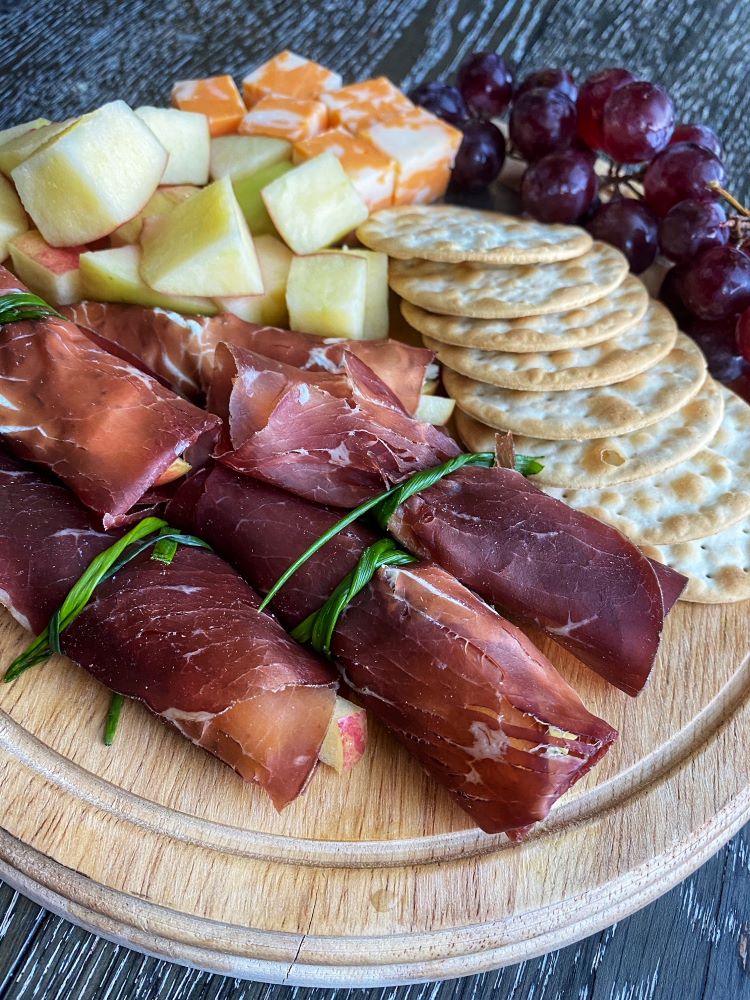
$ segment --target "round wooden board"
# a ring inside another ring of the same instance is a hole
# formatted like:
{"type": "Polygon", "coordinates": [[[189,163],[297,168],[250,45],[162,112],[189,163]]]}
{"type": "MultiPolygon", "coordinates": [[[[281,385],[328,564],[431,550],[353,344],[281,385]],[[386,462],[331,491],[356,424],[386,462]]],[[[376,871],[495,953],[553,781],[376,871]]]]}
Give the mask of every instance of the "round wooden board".
{"type": "MultiPolygon", "coordinates": [[[[264,795],[134,704],[127,704],[116,746],[107,750],[100,741],[108,694],[85,674],[61,657],[0,690],[0,876],[46,906],[98,933],[152,954],[233,976],[304,985],[379,985],[464,975],[516,962],[575,941],[629,914],[676,884],[717,850],[750,816],[750,758],[745,749],[750,720],[750,618],[746,604],[715,607],[679,604],[670,616],[662,653],[649,687],[636,701],[620,693],[546,642],[540,643],[593,710],[618,727],[622,738],[598,768],[560,801],[545,824],[520,846],[479,833],[394,741],[374,726],[367,758],[343,779],[320,767],[305,795],[278,816],[264,795]]],[[[26,638],[4,612],[0,620],[0,662],[7,663],[26,638]]]]}

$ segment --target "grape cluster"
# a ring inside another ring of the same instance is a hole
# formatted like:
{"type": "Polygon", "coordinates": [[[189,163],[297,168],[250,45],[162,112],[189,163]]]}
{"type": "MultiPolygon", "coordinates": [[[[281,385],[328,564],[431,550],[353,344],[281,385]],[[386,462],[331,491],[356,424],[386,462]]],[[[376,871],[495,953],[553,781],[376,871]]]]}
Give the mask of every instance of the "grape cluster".
{"type": "Polygon", "coordinates": [[[473,53],[459,65],[455,86],[443,81],[424,84],[410,94],[412,100],[460,128],[464,134],[452,176],[452,188],[463,191],[485,187],[498,177],[508,155],[526,161],[520,191],[524,211],[545,222],[580,223],[596,237],[621,249],[636,274],[650,267],[659,252],[675,264],[664,281],[661,297],[706,352],[712,373],[750,396],[750,215],[723,190],[726,178],[719,138],[703,124],[675,123],[675,109],[669,94],[658,84],[638,79],[625,68],[605,68],[588,77],[579,87],[570,71],[560,68],[543,68],[515,83],[510,65],[497,53],[473,53]],[[495,122],[508,114],[509,147],[495,122]],[[727,216],[722,197],[733,205],[738,214],[727,216]]]}

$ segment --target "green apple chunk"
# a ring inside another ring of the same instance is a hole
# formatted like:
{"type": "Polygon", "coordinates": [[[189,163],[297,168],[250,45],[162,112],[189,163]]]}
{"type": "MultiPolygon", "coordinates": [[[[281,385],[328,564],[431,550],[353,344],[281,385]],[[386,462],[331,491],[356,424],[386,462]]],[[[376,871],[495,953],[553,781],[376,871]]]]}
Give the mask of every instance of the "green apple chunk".
{"type": "Polygon", "coordinates": [[[231,313],[248,322],[273,326],[286,326],[288,319],[286,300],[287,281],[292,259],[292,253],[281,241],[270,235],[263,235],[253,238],[260,266],[264,287],[264,294],[238,298],[221,298],[216,300],[221,311],[231,313]]]}
{"type": "Polygon", "coordinates": [[[238,178],[232,180],[234,192],[252,235],[261,235],[265,234],[278,235],[275,227],[267,211],[262,198],[262,191],[270,183],[293,169],[291,162],[280,162],[263,168],[252,174],[238,178]]]}
{"type": "Polygon", "coordinates": [[[12,170],[31,156],[58,135],[72,126],[73,122],[69,120],[62,123],[50,123],[46,122],[38,127],[28,128],[24,127],[13,135],[14,129],[7,130],[7,138],[3,139],[0,148],[0,172],[10,176],[12,170]]]}
{"type": "Polygon", "coordinates": [[[6,259],[9,252],[9,242],[15,237],[29,229],[28,219],[21,203],[12,185],[4,177],[0,176],[0,262],[6,259]]]}
{"type": "Polygon", "coordinates": [[[337,241],[362,223],[368,216],[368,209],[356,191],[336,156],[329,151],[296,167],[264,188],[261,197],[278,232],[296,254],[310,254],[337,241]]]}
{"type": "Polygon", "coordinates": [[[210,149],[210,175],[213,180],[228,176],[233,179],[243,177],[283,161],[291,161],[292,153],[292,144],[286,140],[272,137],[256,136],[229,135],[212,138],[210,149]]]}
{"type": "Polygon", "coordinates": [[[145,284],[140,276],[141,250],[136,246],[123,246],[117,248],[83,253],[80,258],[80,266],[83,297],[97,301],[126,303],[152,307],[159,307],[180,313],[211,315],[217,313],[217,306],[208,298],[170,296],[155,291],[145,284]]]}
{"type": "Polygon", "coordinates": [[[50,247],[37,231],[32,230],[15,237],[9,244],[9,248],[14,272],[32,291],[51,303],[57,305],[74,304],[82,299],[82,288],[79,266],[80,254],[86,251],[86,247],[66,248],[50,247]]]}
{"type": "Polygon", "coordinates": [[[199,189],[191,185],[158,188],[141,212],[132,219],[116,229],[110,236],[111,246],[119,246],[133,244],[139,241],[144,222],[148,218],[157,215],[162,215],[171,210],[175,205],[196,193],[199,189]]]}
{"type": "Polygon", "coordinates": [[[182,111],[174,108],[163,108],[144,106],[136,109],[136,114],[145,122],[168,153],[167,166],[161,179],[162,185],[177,185],[186,184],[202,186],[208,183],[209,174],[210,136],[208,118],[202,114],[182,111]]]}
{"type": "Polygon", "coordinates": [[[363,339],[364,334],[367,290],[367,264],[363,257],[353,253],[339,252],[326,252],[293,258],[289,272],[286,297],[291,328],[323,336],[363,339]]]}
{"type": "Polygon", "coordinates": [[[446,424],[452,416],[455,406],[455,400],[431,394],[422,394],[415,415],[417,420],[441,426],[446,424]]]}
{"type": "Polygon", "coordinates": [[[142,251],[141,277],[154,290],[174,295],[197,295],[215,297],[232,297],[261,294],[264,290],[260,268],[252,239],[228,178],[221,178],[176,206],[167,214],[146,220],[141,237],[142,251]]]}
{"type": "Polygon", "coordinates": [[[12,170],[11,175],[24,206],[47,242],[54,246],[72,246],[90,242],[109,234],[124,222],[138,214],[151,197],[160,181],[167,163],[168,155],[146,124],[122,101],[114,101],[81,118],[12,170]]]}

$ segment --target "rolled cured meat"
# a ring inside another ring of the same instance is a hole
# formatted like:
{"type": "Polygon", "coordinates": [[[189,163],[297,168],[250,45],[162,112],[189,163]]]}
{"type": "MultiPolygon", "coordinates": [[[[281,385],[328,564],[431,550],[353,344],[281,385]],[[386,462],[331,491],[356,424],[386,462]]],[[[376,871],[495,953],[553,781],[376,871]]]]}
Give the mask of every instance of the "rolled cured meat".
{"type": "MultiPolygon", "coordinates": [[[[353,599],[338,620],[331,651],[347,685],[359,701],[388,727],[453,799],[485,832],[519,835],[546,816],[554,802],[601,758],[618,734],[607,723],[589,713],[571,687],[527,637],[433,562],[379,568],[369,585],[353,599]]],[[[338,513],[218,466],[195,474],[182,485],[167,510],[170,520],[202,535],[229,559],[258,589],[267,591],[287,566],[340,517],[338,513]]],[[[376,537],[360,525],[351,525],[311,558],[275,599],[275,608],[284,621],[293,626],[321,605],[376,537]]]]}
{"type": "MultiPolygon", "coordinates": [[[[672,570],[657,569],[633,544],[613,528],[548,496],[512,469],[466,467],[409,499],[391,518],[387,527],[411,553],[441,564],[485,600],[536,625],[606,679],[633,696],[642,689],[652,669],[667,614],[687,581],[672,570]]],[[[359,358],[349,362],[345,373],[326,377],[301,373],[241,350],[221,348],[208,403],[226,422],[222,447],[221,463],[317,502],[351,508],[417,471],[436,466],[460,451],[457,444],[442,431],[409,417],[359,358]]]]}
{"type": "MultiPolygon", "coordinates": [[[[176,460],[186,453],[205,457],[215,441],[220,423],[217,418],[189,403],[128,362],[104,350],[73,323],[53,317],[42,320],[7,324],[0,328],[0,436],[15,455],[46,467],[67,483],[84,504],[102,516],[104,527],[119,524],[150,488],[169,478],[176,460]]],[[[25,288],[10,272],[0,266],[0,294],[25,288]]]]}
{"type": "Polygon", "coordinates": [[[394,340],[356,341],[324,337],[246,322],[231,314],[188,317],[164,309],[83,301],[64,310],[75,322],[92,329],[142,360],[149,368],[167,381],[175,391],[194,401],[204,398],[212,377],[215,350],[219,342],[246,348],[269,358],[303,370],[334,373],[342,371],[345,351],[360,358],[392,389],[407,412],[414,414],[418,406],[428,367],[435,356],[429,350],[410,346],[394,340]]]}
{"type": "MultiPolygon", "coordinates": [[[[139,700],[194,742],[234,768],[246,780],[263,786],[279,810],[302,792],[313,771],[334,710],[336,677],[326,664],[289,638],[277,621],[258,610],[259,596],[226,562],[208,550],[180,546],[170,566],[140,555],[97,589],[90,603],[61,637],[63,652],[112,690],[139,700]]],[[[119,537],[100,532],[92,514],[62,485],[0,451],[0,600],[23,625],[39,633],[91,560],[119,537]]]]}

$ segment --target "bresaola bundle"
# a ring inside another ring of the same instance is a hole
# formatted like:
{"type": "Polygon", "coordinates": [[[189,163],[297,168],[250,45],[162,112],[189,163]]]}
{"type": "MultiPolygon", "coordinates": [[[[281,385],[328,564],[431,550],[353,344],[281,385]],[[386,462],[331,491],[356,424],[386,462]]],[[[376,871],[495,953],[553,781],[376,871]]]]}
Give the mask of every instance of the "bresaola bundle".
{"type": "MultiPolygon", "coordinates": [[[[655,566],[618,531],[544,494],[512,469],[464,468],[408,500],[394,513],[386,527],[417,556],[436,560],[487,601],[538,625],[603,677],[630,694],[638,694],[647,680],[659,646],[665,617],[686,582],[679,574],[655,566]]],[[[440,431],[409,416],[384,384],[358,358],[348,359],[344,373],[334,376],[313,375],[267,360],[246,350],[220,346],[207,405],[226,420],[218,460],[234,469],[320,503],[349,509],[418,471],[434,467],[458,453],[457,443],[440,431]]]]}
{"type": "MultiPolygon", "coordinates": [[[[170,566],[150,559],[147,551],[99,587],[82,613],[61,636],[63,651],[101,682],[119,693],[142,701],[155,713],[267,792],[279,809],[301,793],[317,765],[319,753],[333,714],[337,682],[335,674],[323,661],[293,641],[273,618],[258,611],[259,596],[225,561],[205,549],[179,547],[170,566]]],[[[90,562],[118,538],[100,531],[94,518],[64,486],[0,451],[0,600],[24,627],[40,632],[90,562]]]]}
{"type": "MultiPolygon", "coordinates": [[[[179,397],[138,368],[102,348],[74,324],[52,316],[45,319],[0,325],[0,438],[17,456],[45,467],[67,483],[84,504],[101,516],[105,528],[121,523],[130,510],[143,499],[150,489],[172,478],[174,463],[186,453],[205,458],[216,439],[220,424],[217,418],[179,397]]],[[[25,289],[10,272],[0,266],[0,294],[25,289]]]]}
{"type": "MultiPolygon", "coordinates": [[[[382,721],[484,831],[519,834],[546,816],[554,802],[601,758],[618,734],[605,722],[587,711],[572,688],[522,632],[494,612],[441,567],[431,562],[380,568],[367,587],[350,602],[338,620],[331,649],[336,664],[357,700],[382,721]]],[[[195,474],[182,485],[167,510],[169,520],[201,535],[228,559],[261,591],[267,591],[289,564],[338,519],[337,513],[218,466],[195,474]]],[[[359,525],[351,525],[311,558],[275,598],[275,607],[285,623],[293,626],[319,607],[377,537],[359,525]]]]}

